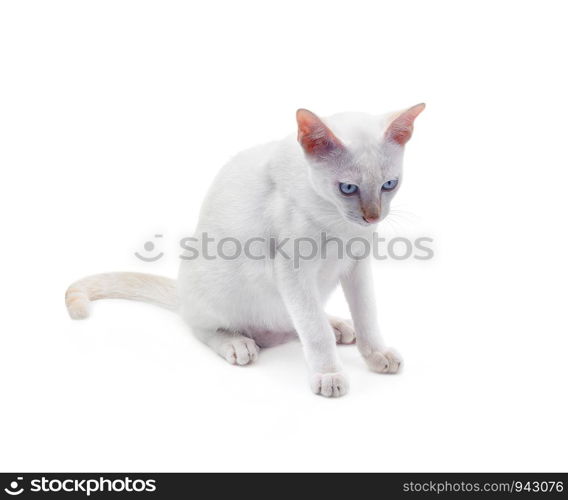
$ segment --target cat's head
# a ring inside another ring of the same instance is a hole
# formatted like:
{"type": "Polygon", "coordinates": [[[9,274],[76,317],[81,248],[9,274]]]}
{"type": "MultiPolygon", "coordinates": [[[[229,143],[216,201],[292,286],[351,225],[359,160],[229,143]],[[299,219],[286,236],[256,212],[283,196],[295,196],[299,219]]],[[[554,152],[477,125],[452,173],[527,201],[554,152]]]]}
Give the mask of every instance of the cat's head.
{"type": "Polygon", "coordinates": [[[334,116],[324,121],[310,111],[303,109],[297,110],[298,140],[310,165],[310,179],[314,190],[321,196],[334,204],[343,217],[353,223],[364,226],[372,226],[385,218],[388,214],[390,203],[400,186],[402,178],[402,160],[405,145],[412,136],[414,120],[425,108],[425,104],[418,104],[404,111],[379,117],[362,114],[348,113],[334,116]]]}

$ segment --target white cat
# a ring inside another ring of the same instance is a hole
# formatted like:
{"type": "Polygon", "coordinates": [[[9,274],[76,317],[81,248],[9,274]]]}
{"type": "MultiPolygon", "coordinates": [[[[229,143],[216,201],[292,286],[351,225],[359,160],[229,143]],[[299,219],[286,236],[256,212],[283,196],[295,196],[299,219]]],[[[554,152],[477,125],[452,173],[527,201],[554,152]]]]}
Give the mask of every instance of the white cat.
{"type": "Polygon", "coordinates": [[[317,394],[329,397],[343,396],[348,390],[348,382],[342,368],[335,343],[356,343],[370,369],[380,373],[397,373],[402,360],[394,350],[387,348],[379,332],[370,259],[342,254],[339,245],[353,239],[370,240],[376,224],[387,216],[390,203],[401,183],[404,146],[412,135],[414,119],[425,109],[423,103],[405,111],[376,117],[357,113],[339,114],[323,120],[304,108],[297,111],[298,135],[241,152],[220,171],[201,209],[195,240],[202,243],[204,234],[215,242],[224,238],[242,245],[249,243],[248,254],[225,258],[200,255],[186,247],[177,282],[166,278],[138,273],[111,273],[88,277],[71,285],[66,294],[66,302],[71,318],[87,318],[90,301],[105,298],[120,298],[144,300],[179,310],[197,337],[232,364],[245,365],[255,361],[261,348],[296,336],[300,337],[311,376],[311,388],[317,394]],[[340,281],[352,315],[353,323],[325,314],[323,304],[340,281]],[[261,255],[267,240],[289,251],[261,255]],[[323,256],[321,233],[336,244],[327,246],[323,256]],[[299,259],[290,255],[295,249],[307,257],[299,259]],[[313,253],[314,242],[320,242],[313,253]]]}

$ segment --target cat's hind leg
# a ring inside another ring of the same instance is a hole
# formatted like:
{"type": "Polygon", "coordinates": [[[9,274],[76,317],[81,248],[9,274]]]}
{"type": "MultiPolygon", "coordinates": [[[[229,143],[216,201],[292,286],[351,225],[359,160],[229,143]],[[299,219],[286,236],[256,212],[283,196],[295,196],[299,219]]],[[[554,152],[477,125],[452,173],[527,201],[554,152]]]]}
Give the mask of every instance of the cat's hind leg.
{"type": "Polygon", "coordinates": [[[329,321],[333,329],[336,339],[336,344],[351,344],[355,343],[356,339],[355,330],[352,321],[344,319],[330,315],[328,315],[329,321]]]}
{"type": "Polygon", "coordinates": [[[260,349],[254,340],[240,333],[221,328],[217,329],[203,329],[193,328],[195,335],[218,354],[231,364],[243,366],[252,363],[257,360],[260,349]]]}

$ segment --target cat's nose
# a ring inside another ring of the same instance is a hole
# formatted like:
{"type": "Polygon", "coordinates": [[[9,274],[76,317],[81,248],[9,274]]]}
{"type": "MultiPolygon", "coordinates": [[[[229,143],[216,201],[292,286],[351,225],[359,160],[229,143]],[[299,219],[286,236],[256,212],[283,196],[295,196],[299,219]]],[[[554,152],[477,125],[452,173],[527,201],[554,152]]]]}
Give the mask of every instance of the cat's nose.
{"type": "Polygon", "coordinates": [[[366,222],[371,223],[375,223],[379,221],[380,216],[378,215],[364,215],[363,218],[366,222]]]}
{"type": "Polygon", "coordinates": [[[375,204],[371,204],[366,206],[362,206],[362,216],[364,220],[368,223],[375,223],[379,221],[380,217],[380,207],[375,204]]]}

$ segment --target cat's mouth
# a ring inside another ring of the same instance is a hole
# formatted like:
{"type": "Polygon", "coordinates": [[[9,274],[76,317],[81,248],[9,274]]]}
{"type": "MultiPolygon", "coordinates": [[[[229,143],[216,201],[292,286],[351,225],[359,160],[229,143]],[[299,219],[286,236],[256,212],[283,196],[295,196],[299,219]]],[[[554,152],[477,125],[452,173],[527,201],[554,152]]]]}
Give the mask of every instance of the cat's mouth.
{"type": "Polygon", "coordinates": [[[380,222],[380,218],[375,218],[369,219],[364,216],[362,216],[361,219],[363,221],[363,225],[370,226],[378,224],[380,222]]]}

